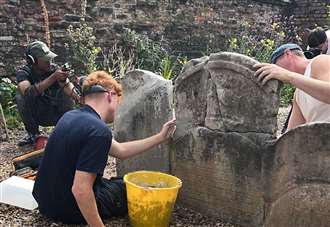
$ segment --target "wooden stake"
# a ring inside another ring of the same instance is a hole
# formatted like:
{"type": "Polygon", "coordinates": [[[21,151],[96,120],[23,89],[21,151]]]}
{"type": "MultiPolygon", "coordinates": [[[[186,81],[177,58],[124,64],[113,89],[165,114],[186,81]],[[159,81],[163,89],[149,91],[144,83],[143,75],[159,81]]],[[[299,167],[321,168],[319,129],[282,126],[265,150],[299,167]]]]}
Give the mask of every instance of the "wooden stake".
{"type": "Polygon", "coordinates": [[[5,118],[3,110],[1,103],[0,104],[0,126],[3,125],[5,130],[6,135],[6,139],[8,142],[9,138],[8,129],[7,127],[5,118]]]}

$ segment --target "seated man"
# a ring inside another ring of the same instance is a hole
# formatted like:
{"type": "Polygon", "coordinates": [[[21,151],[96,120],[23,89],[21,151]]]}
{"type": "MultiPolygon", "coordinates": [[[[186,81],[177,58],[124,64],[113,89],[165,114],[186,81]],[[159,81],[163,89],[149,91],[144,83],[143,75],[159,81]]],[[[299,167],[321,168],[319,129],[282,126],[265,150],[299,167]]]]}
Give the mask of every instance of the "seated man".
{"type": "Polygon", "coordinates": [[[116,109],[122,95],[122,88],[110,75],[102,71],[96,71],[88,76],[83,83],[82,87],[85,106],[79,109],[73,110],[64,114],[57,124],[47,143],[42,161],[38,171],[33,191],[33,195],[38,203],[40,213],[56,221],[67,223],[87,223],[91,226],[104,226],[102,220],[108,217],[127,214],[127,207],[126,190],[122,179],[106,179],[102,177],[109,154],[117,158],[125,159],[143,152],[167,140],[175,129],[175,118],[165,123],[159,133],[145,139],[122,143],[117,142],[112,136],[112,132],[106,123],[113,122],[116,109]]]}
{"type": "Polygon", "coordinates": [[[18,93],[16,97],[17,106],[26,130],[28,134],[18,145],[21,146],[28,144],[33,144],[37,135],[39,134],[39,125],[44,126],[53,126],[65,112],[73,108],[74,101],[73,103],[72,97],[78,101],[79,97],[74,91],[74,85],[68,81],[68,73],[56,68],[56,66],[50,63],[51,60],[57,56],[57,55],[50,51],[46,44],[39,41],[35,41],[27,45],[26,56],[27,64],[16,72],[16,78],[18,85],[18,93]]]}
{"type": "Polygon", "coordinates": [[[276,79],[286,83],[290,83],[297,88],[294,95],[292,113],[289,120],[288,129],[290,129],[304,123],[320,121],[325,122],[330,122],[330,56],[326,55],[320,55],[310,60],[306,59],[301,48],[295,44],[285,44],[276,49],[271,56],[271,61],[273,64],[264,63],[255,65],[258,69],[255,74],[264,85],[269,79],[276,79]]]}
{"type": "Polygon", "coordinates": [[[325,31],[325,30],[320,27],[317,27],[311,31],[308,37],[308,44],[310,48],[316,48],[320,49],[322,54],[326,54],[330,55],[330,30],[325,31]]]}

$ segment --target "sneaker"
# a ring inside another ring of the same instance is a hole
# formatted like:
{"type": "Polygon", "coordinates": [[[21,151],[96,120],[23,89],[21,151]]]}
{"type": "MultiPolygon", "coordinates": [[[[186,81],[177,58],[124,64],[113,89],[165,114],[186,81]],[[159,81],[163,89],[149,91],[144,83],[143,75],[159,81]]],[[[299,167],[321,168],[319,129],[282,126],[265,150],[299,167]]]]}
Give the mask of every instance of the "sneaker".
{"type": "Polygon", "coordinates": [[[22,147],[20,146],[30,145],[34,145],[36,141],[36,139],[38,135],[36,134],[27,133],[27,135],[21,139],[18,143],[18,146],[22,147]]]}

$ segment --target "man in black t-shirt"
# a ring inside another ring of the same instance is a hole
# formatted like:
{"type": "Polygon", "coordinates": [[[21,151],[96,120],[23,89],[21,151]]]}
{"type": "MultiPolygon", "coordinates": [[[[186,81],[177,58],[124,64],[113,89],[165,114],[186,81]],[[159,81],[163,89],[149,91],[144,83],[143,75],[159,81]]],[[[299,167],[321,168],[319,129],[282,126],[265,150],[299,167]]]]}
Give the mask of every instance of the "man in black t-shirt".
{"type": "Polygon", "coordinates": [[[45,149],[44,156],[39,167],[33,191],[33,195],[38,203],[40,213],[56,221],[67,223],[87,223],[91,226],[104,226],[102,220],[109,217],[127,214],[126,190],[122,179],[106,179],[102,177],[107,162],[107,158],[109,154],[117,158],[125,159],[143,152],[167,140],[175,129],[175,118],[165,123],[158,134],[141,140],[119,143],[113,139],[111,129],[105,124],[113,121],[116,110],[122,94],[121,86],[105,72],[98,71],[89,75],[85,80],[82,87],[85,106],[65,113],[59,121],[49,139],[45,149]]]}
{"type": "Polygon", "coordinates": [[[27,64],[16,72],[16,78],[18,85],[18,93],[16,97],[16,101],[18,109],[26,129],[28,135],[20,141],[18,145],[22,146],[28,144],[33,144],[36,137],[39,133],[39,125],[46,126],[53,126],[64,113],[73,108],[73,98],[77,100],[79,99],[78,95],[73,91],[74,85],[68,81],[68,73],[61,70],[55,65],[50,63],[52,59],[57,56],[55,53],[51,52],[45,43],[39,41],[35,41],[27,45],[26,56],[27,64]]]}

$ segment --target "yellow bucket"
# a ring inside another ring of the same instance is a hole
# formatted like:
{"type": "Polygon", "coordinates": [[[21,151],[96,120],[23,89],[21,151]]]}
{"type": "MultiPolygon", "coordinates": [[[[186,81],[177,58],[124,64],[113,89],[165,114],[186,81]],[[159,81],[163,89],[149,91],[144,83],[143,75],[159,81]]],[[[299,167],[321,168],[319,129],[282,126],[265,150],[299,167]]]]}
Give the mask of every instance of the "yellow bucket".
{"type": "Polygon", "coordinates": [[[128,206],[128,211],[130,222],[133,227],[165,227],[169,226],[171,216],[177,196],[179,188],[182,186],[181,180],[176,177],[161,172],[145,171],[137,171],[135,172],[129,173],[124,176],[124,182],[126,183],[128,206]]]}

